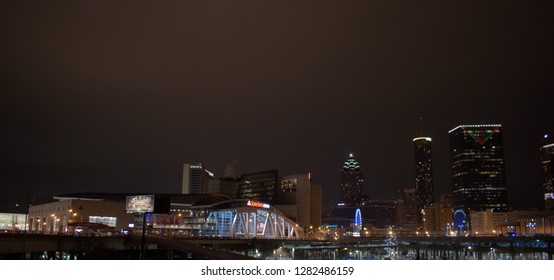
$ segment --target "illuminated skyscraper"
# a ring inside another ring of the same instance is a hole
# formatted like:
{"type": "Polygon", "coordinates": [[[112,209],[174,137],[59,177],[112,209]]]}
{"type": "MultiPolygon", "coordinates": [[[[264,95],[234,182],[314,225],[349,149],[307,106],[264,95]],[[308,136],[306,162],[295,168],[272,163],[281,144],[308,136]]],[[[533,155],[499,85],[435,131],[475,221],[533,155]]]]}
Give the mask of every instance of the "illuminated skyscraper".
{"type": "Polygon", "coordinates": [[[202,163],[192,164],[188,163],[183,166],[182,190],[182,194],[205,194],[209,193],[209,188],[210,180],[214,178],[214,174],[206,169],[202,163]]]}
{"type": "Polygon", "coordinates": [[[420,137],[413,139],[415,154],[415,173],[416,183],[415,181],[416,196],[418,209],[423,209],[432,205],[434,201],[434,191],[433,184],[432,165],[431,138],[427,137],[420,137]]]}
{"type": "Polygon", "coordinates": [[[481,211],[489,209],[493,211],[508,211],[503,142],[501,125],[495,124],[487,125],[461,125],[449,131],[454,204],[454,221],[456,230],[466,228],[470,211],[481,211]]]}
{"type": "Polygon", "coordinates": [[[360,167],[357,161],[354,158],[352,153],[349,157],[340,171],[341,198],[343,203],[346,205],[355,205],[361,202],[363,193],[363,171],[360,167]]]}
{"type": "Polygon", "coordinates": [[[541,146],[541,160],[544,177],[544,181],[543,185],[544,189],[545,210],[554,211],[554,177],[553,170],[554,146],[554,138],[547,134],[545,134],[541,146]]]}

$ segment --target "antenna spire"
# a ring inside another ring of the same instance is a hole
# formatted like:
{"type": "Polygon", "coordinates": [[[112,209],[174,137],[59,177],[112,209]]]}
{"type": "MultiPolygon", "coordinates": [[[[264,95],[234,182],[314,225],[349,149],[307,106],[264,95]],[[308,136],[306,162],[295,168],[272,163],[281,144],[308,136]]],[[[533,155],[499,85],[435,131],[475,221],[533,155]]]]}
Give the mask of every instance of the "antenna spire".
{"type": "Polygon", "coordinates": [[[423,117],[420,116],[419,118],[420,124],[420,132],[422,137],[424,136],[423,121],[423,117]]]}

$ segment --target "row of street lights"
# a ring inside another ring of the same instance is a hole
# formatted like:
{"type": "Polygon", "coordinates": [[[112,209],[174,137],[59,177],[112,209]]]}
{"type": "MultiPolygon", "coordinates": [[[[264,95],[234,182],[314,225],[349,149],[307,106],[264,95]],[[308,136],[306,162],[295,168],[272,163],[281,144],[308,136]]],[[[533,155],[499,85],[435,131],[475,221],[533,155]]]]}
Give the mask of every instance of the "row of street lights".
{"type": "MultiPolygon", "coordinates": [[[[47,220],[45,217],[44,219],[38,218],[30,224],[34,225],[28,225],[29,230],[38,231],[44,233],[48,232],[52,233],[57,232],[68,232],[68,225],[65,225],[65,229],[61,229],[63,225],[59,224],[62,220],[62,216],[58,216],[54,213],[51,213],[47,220]],[[46,228],[50,221],[51,221],[49,230],[46,228]]],[[[80,213],[70,208],[68,210],[68,215],[63,215],[63,221],[67,221],[67,223],[71,223],[72,221],[76,222],[78,216],[80,216],[80,222],[83,222],[83,215],[80,213]]],[[[26,216],[26,225],[27,221],[29,215],[28,213],[26,216]]],[[[79,206],[79,210],[83,210],[83,208],[79,206]]]]}

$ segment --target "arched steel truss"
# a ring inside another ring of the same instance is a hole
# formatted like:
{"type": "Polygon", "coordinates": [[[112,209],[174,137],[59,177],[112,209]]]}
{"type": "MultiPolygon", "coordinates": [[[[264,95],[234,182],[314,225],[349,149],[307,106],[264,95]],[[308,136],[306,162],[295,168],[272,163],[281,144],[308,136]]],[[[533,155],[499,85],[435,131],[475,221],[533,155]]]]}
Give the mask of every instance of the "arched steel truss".
{"type": "Polygon", "coordinates": [[[268,209],[251,207],[240,207],[242,208],[214,210],[210,211],[205,223],[202,235],[216,237],[244,238],[249,239],[253,238],[284,239],[300,239],[304,237],[304,231],[291,220],[278,211],[273,208],[268,209]]]}

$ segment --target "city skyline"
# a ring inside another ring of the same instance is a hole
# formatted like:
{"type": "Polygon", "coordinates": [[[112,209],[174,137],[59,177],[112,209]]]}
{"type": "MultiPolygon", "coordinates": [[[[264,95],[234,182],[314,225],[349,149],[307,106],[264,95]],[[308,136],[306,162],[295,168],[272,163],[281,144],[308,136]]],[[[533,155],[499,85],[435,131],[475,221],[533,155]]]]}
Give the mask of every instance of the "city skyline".
{"type": "Polygon", "coordinates": [[[234,177],[251,172],[276,169],[283,174],[311,173],[313,183],[322,187],[323,209],[327,209],[341,196],[338,172],[348,154],[353,153],[364,170],[365,194],[375,199],[393,199],[396,190],[414,187],[413,138],[423,134],[433,139],[433,178],[435,195],[452,191],[448,131],[460,124],[498,123],[503,125],[508,203],[517,210],[544,206],[544,179],[540,148],[544,134],[554,132],[552,118],[554,43],[551,33],[553,2],[523,3],[519,1],[494,3],[446,3],[442,1],[398,3],[355,1],[336,3],[300,3],[296,1],[273,3],[224,2],[180,2],[154,6],[145,1],[98,1],[63,6],[48,0],[37,3],[3,3],[0,12],[0,33],[2,37],[0,74],[0,208],[13,208],[14,203],[24,204],[33,193],[37,203],[51,200],[54,194],[97,191],[181,193],[183,164],[201,162],[217,177],[234,177]]]}
{"type": "MultiPolygon", "coordinates": [[[[207,170],[204,171],[210,176],[210,180],[228,179],[231,180],[238,180],[245,176],[249,176],[255,174],[263,174],[267,172],[276,172],[276,169],[272,169],[271,171],[252,171],[235,176],[236,177],[230,176],[217,176],[213,173],[207,170]]],[[[418,158],[417,149],[423,149],[419,152],[429,153],[429,154],[424,156],[429,157],[425,160],[430,160],[430,147],[418,147],[417,141],[418,143],[421,139],[421,142],[431,142],[431,138],[427,137],[417,137],[413,139],[416,149],[416,158],[418,158]]],[[[359,163],[355,160],[353,154],[349,154],[349,159],[345,162],[343,167],[340,173],[343,173],[344,168],[349,169],[350,167],[355,168],[361,168],[359,163]]],[[[184,164],[183,170],[191,169],[196,168],[201,168],[204,170],[203,164],[199,163],[200,164],[184,164]]],[[[460,125],[450,130],[452,131],[460,127],[483,126],[489,126],[487,125],[460,125]]],[[[442,194],[452,193],[452,191],[448,191],[440,193],[435,193],[432,195],[433,199],[438,196],[442,194]]],[[[374,200],[387,200],[394,199],[393,197],[389,197],[385,198],[381,197],[378,197],[374,200]]],[[[410,187],[416,187],[417,183],[417,171],[418,165],[416,161],[416,184],[410,187]]],[[[364,192],[362,188],[361,196],[367,196],[367,192],[364,192]]],[[[542,205],[535,205],[530,208],[545,207],[542,205]]],[[[544,139],[549,141],[547,134],[545,134],[544,139]]],[[[335,206],[336,202],[332,202],[329,206],[335,206]]],[[[543,150],[545,146],[541,144],[541,150],[543,150]]],[[[182,190],[184,190],[184,181],[183,181],[183,185],[182,190]]],[[[340,204],[344,199],[338,201],[340,204]]],[[[424,174],[424,176],[429,176],[429,174],[424,174]]],[[[182,176],[183,180],[184,180],[185,175],[182,176]]],[[[429,196],[425,199],[429,200],[429,196]]],[[[547,145],[548,148],[552,145],[547,145]]],[[[226,170],[229,168],[226,166],[226,170]]],[[[184,170],[183,174],[186,174],[184,170]]],[[[432,204],[426,204],[428,206],[432,204]]],[[[543,154],[543,158],[544,156],[546,154],[543,154]]],[[[397,189],[396,191],[401,190],[397,189]]],[[[422,146],[421,144],[418,146],[422,146]]],[[[432,175],[432,171],[430,174],[432,175]]],[[[339,189],[341,189],[340,187],[339,185],[339,189]]],[[[363,182],[363,175],[362,180],[363,182]]],[[[544,161],[543,164],[544,166],[544,161]]],[[[542,190],[545,191],[547,190],[542,190]]],[[[86,192],[88,191],[83,191],[86,192]]],[[[239,193],[240,195],[240,190],[239,193]]],[[[177,193],[179,192],[174,192],[177,193]]],[[[205,192],[208,193],[210,192],[205,192]]],[[[56,193],[59,194],[61,193],[56,193]]]]}

